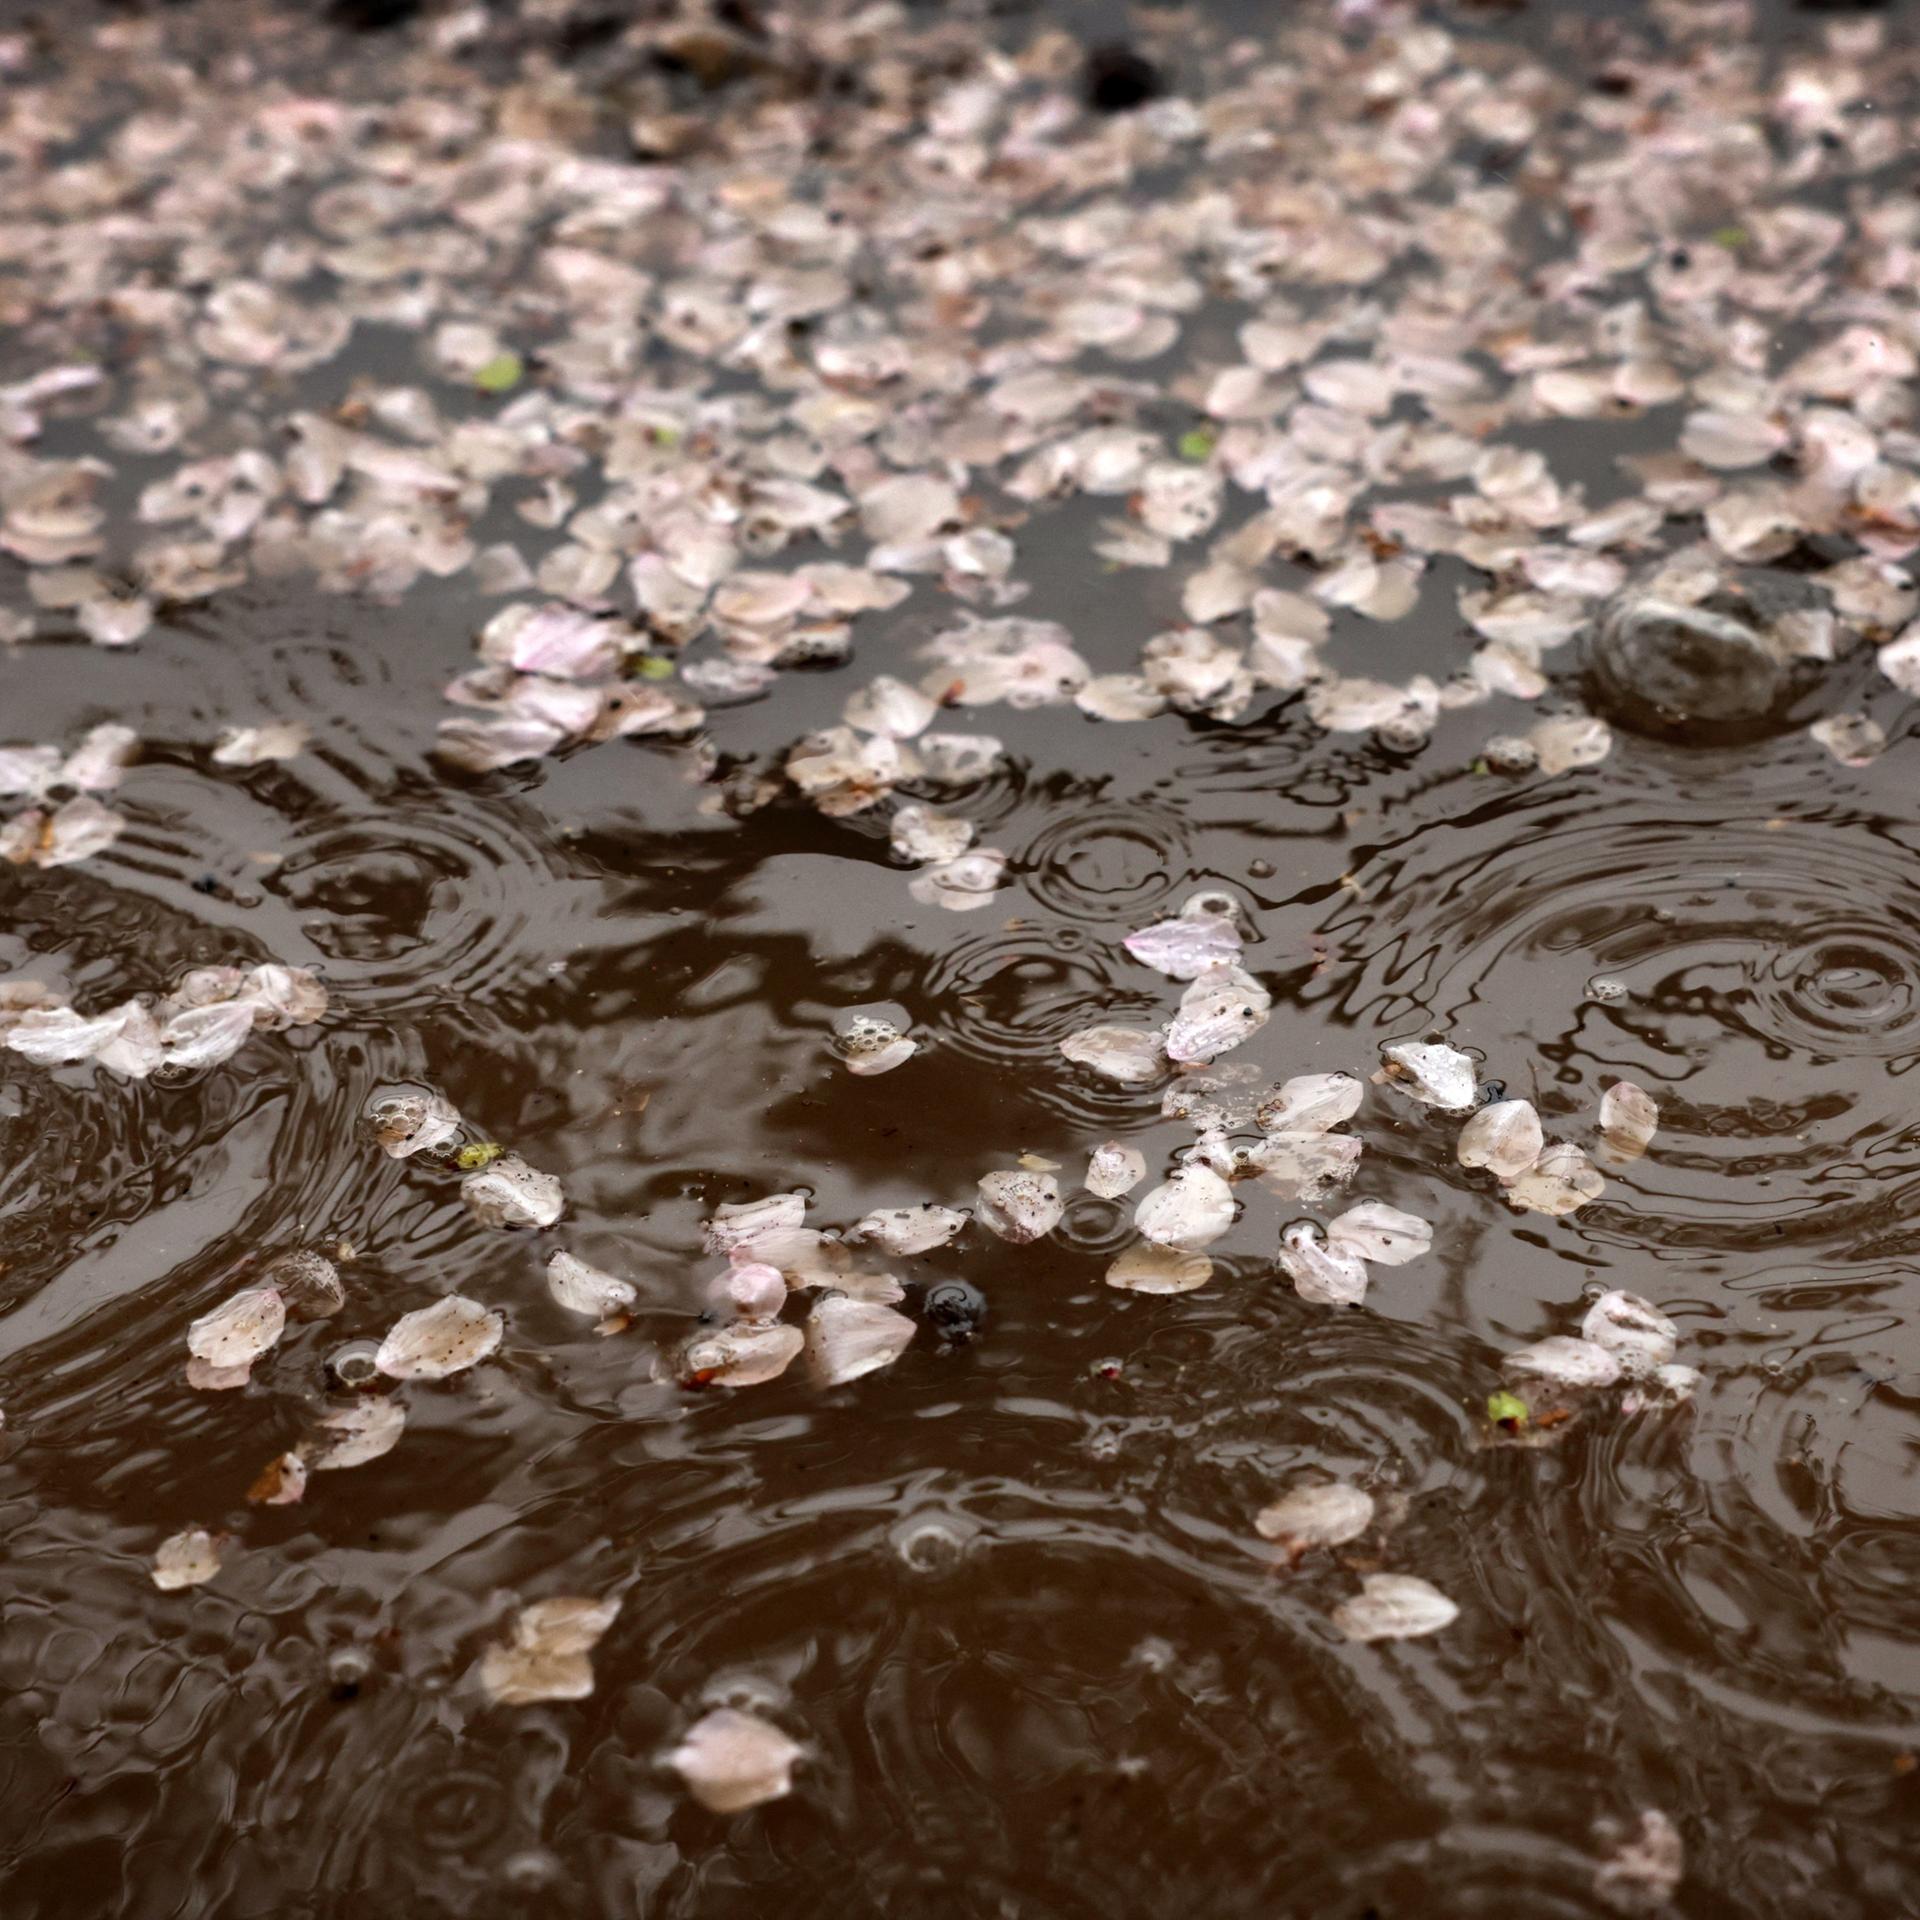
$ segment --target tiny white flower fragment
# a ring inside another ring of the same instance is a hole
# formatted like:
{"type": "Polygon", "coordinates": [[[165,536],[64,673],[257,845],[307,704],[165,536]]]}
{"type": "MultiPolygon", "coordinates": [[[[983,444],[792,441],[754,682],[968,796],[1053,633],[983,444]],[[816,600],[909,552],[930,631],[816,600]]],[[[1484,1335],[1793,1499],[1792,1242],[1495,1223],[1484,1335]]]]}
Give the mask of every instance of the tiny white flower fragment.
{"type": "Polygon", "coordinates": [[[1378,1201],[1361,1201],[1328,1224],[1329,1242],[1352,1250],[1370,1263],[1399,1267],[1427,1252],[1432,1243],[1432,1227],[1424,1220],[1378,1201]]]}
{"type": "Polygon", "coordinates": [[[888,1306],[838,1293],[822,1294],[807,1318],[804,1338],[809,1360],[816,1377],[824,1386],[841,1385],[892,1364],[913,1340],[917,1323],[888,1306]]]}
{"type": "Polygon", "coordinates": [[[1618,1289],[1605,1292],[1590,1308],[1581,1325],[1583,1339],[1613,1356],[1623,1371],[1636,1376],[1656,1373],[1673,1359],[1678,1337],[1678,1326],[1643,1297],[1618,1289]]]}
{"type": "Polygon", "coordinates": [[[1167,920],[1128,934],[1123,943],[1131,957],[1177,980],[1192,980],[1213,968],[1237,963],[1242,949],[1242,936],[1231,920],[1206,913],[1167,920]]]}
{"type": "Polygon", "coordinates": [[[630,1283],[594,1267],[562,1249],[551,1255],[546,1268],[549,1291],[557,1303],[568,1311],[597,1318],[604,1322],[620,1317],[637,1302],[638,1294],[630,1283]]]}
{"type": "Polygon", "coordinates": [[[1111,1141],[1091,1152],[1085,1187],[1099,1198],[1114,1199],[1125,1195],[1145,1176],[1147,1169],[1144,1155],[1115,1141],[1111,1141]]]}
{"type": "Polygon", "coordinates": [[[219,1572],[222,1558],[222,1543],[205,1528],[189,1528],[171,1536],[156,1550],[151,1571],[152,1584],[165,1592],[202,1584],[219,1572]]]}
{"type": "Polygon", "coordinates": [[[505,1326],[502,1315],[464,1296],[453,1294],[403,1316],[392,1327],[379,1347],[375,1363],[380,1372],[397,1379],[440,1379],[468,1369],[498,1350],[505,1326]]]}
{"type": "Polygon", "coordinates": [[[598,1601],[571,1596],[548,1599],[522,1608],[514,1623],[510,1639],[487,1649],[479,1665],[480,1684],[497,1704],[516,1705],[585,1698],[593,1691],[593,1672],[588,1656],[619,1612],[619,1600],[598,1601]]]}
{"type": "Polygon", "coordinates": [[[1603,1142],[1622,1160],[1637,1160],[1645,1151],[1657,1130],[1658,1110],[1654,1101],[1641,1087],[1622,1079],[1606,1089],[1600,1103],[1599,1124],[1603,1142]]]}
{"type": "Polygon", "coordinates": [[[681,1379],[689,1385],[737,1388],[764,1383],[782,1375],[802,1350],[806,1340],[800,1329],[769,1318],[742,1318],[731,1324],[696,1336],[684,1350],[680,1364],[681,1379]]]}
{"type": "Polygon", "coordinates": [[[317,1435],[302,1444],[300,1452],[308,1467],[315,1471],[342,1470],[364,1465],[384,1456],[397,1444],[405,1428],[405,1410],[397,1401],[369,1394],[329,1410],[319,1418],[317,1435]]]}
{"type": "Polygon", "coordinates": [[[1602,1388],[1615,1384],[1623,1371],[1618,1356],[1590,1339],[1561,1335],[1553,1335],[1509,1353],[1502,1359],[1502,1371],[1510,1378],[1538,1381],[1555,1386],[1573,1388],[1602,1388]]]}
{"type": "Polygon", "coordinates": [[[212,762],[224,766],[246,767],[293,758],[303,749],[308,738],[308,729],[299,723],[269,723],[256,726],[228,728],[211,751],[212,762]]]}
{"type": "Polygon", "coordinates": [[[1055,1179],[1049,1174],[1020,1170],[990,1172],[978,1181],[980,1221],[992,1232],[1013,1244],[1025,1244],[1050,1233],[1059,1222],[1064,1210],[1055,1179]]]}
{"type": "Polygon", "coordinates": [[[1196,1252],[1222,1236],[1232,1225],[1236,1208],[1229,1183],[1210,1168],[1190,1160],[1138,1202],[1134,1224],[1146,1239],[1162,1245],[1196,1252]]]}
{"type": "Polygon", "coordinates": [[[952,1240],[965,1227],[966,1215],[931,1203],[916,1207],[874,1210],[855,1223],[851,1237],[873,1242],[889,1253],[903,1258],[927,1252],[952,1240]]]}
{"type": "Polygon", "coordinates": [[[1141,1241],[1122,1250],[1110,1263],[1105,1276],[1106,1284],[1120,1290],[1163,1295],[1189,1292],[1207,1284],[1212,1274],[1212,1262],[1206,1254],[1148,1241],[1141,1241]]]}
{"type": "Polygon", "coordinates": [[[1314,1548],[1342,1545],[1362,1535],[1373,1522],[1375,1501],[1365,1490],[1342,1481],[1299,1486],[1257,1514],[1254,1527],[1263,1538],[1279,1543],[1296,1556],[1314,1548]]]}
{"type": "Polygon", "coordinates": [[[1443,1044],[1408,1042],[1389,1045],[1382,1050],[1388,1079],[1423,1103],[1447,1111],[1463,1111],[1474,1103],[1477,1084],[1474,1061],[1462,1051],[1443,1044]]]}
{"type": "Polygon", "coordinates": [[[1421,1637],[1442,1630],[1458,1617],[1458,1607],[1432,1584],[1416,1576],[1378,1573],[1364,1576],[1361,1594],[1340,1603],[1332,1612],[1333,1623],[1346,1638],[1358,1642],[1421,1637]]]}
{"type": "Polygon", "coordinates": [[[191,1355],[219,1369],[247,1366],[279,1340],[286,1323],[285,1304],[279,1292],[271,1286],[242,1290],[191,1323],[186,1341],[191,1355]]]}
{"type": "Polygon", "coordinates": [[[1649,1808],[1641,1812],[1637,1831],[1622,1836],[1614,1825],[1600,1837],[1618,1841],[1594,1872],[1595,1896],[1615,1911],[1632,1916],[1657,1912],[1671,1904],[1685,1877],[1685,1852],[1682,1838],[1664,1813],[1649,1808]]]}
{"type": "Polygon", "coordinates": [[[1508,1184],[1505,1195],[1514,1207],[1557,1217],[1569,1215],[1603,1194],[1606,1181],[1577,1145],[1558,1141],[1545,1149],[1533,1168],[1508,1184]]]}
{"type": "Polygon", "coordinates": [[[1104,1024],[1076,1032],[1059,1042],[1059,1051],[1069,1061],[1119,1085],[1146,1085],[1168,1070],[1160,1032],[1104,1024]]]}
{"type": "Polygon", "coordinates": [[[1477,1110],[1463,1126],[1456,1149],[1459,1163],[1467,1168],[1485,1168],[1503,1182],[1514,1180],[1534,1167],[1544,1148],[1544,1137],[1538,1114],[1530,1102],[1518,1099],[1493,1103],[1477,1110]]]}
{"type": "Polygon", "coordinates": [[[558,1221],[564,1209],[564,1191],[558,1178],[537,1171],[517,1155],[509,1153],[466,1175],[460,1186],[461,1198],[474,1218],[484,1227],[548,1227],[558,1221]]]}
{"type": "Polygon", "coordinates": [[[1365,1262],[1353,1248],[1327,1241],[1313,1222],[1299,1222],[1283,1230],[1278,1260],[1302,1299],[1317,1305],[1359,1305],[1364,1299],[1369,1282],[1365,1262]]]}
{"type": "Polygon", "coordinates": [[[802,1756],[802,1748],[777,1727],[756,1714],[723,1707],[703,1716],[668,1757],[668,1764],[681,1775],[695,1799],[712,1813],[736,1813],[781,1797],[791,1791],[793,1766],[802,1756]]]}

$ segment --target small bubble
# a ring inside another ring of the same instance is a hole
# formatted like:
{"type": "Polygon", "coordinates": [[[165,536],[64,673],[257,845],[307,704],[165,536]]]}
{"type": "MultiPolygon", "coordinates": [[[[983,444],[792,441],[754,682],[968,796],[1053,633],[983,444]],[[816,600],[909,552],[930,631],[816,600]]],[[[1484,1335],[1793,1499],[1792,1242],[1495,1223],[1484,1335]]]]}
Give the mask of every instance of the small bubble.
{"type": "Polygon", "coordinates": [[[1263,880],[1273,877],[1277,870],[1273,863],[1261,857],[1250,862],[1248,872],[1250,877],[1263,880]]]}
{"type": "Polygon", "coordinates": [[[725,1669],[711,1676],[701,1691],[700,1700],[703,1710],[723,1707],[772,1718],[786,1707],[789,1697],[785,1688],[763,1673],[749,1669],[725,1669]]]}
{"type": "Polygon", "coordinates": [[[972,1521],[956,1516],[941,1514],[912,1515],[896,1524],[889,1534],[893,1547],[904,1566],[915,1575],[932,1578],[950,1573],[967,1555],[977,1529],[972,1521]]]}
{"type": "Polygon", "coordinates": [[[329,1354],[326,1363],[327,1373],[340,1387],[355,1388],[369,1385],[379,1377],[376,1359],[379,1349],[370,1339],[346,1343],[329,1354]]]}
{"type": "Polygon", "coordinates": [[[1603,1004],[1616,1004],[1629,998],[1629,989],[1626,982],[1612,976],[1596,975],[1587,982],[1586,994],[1590,1000],[1603,1004]]]}

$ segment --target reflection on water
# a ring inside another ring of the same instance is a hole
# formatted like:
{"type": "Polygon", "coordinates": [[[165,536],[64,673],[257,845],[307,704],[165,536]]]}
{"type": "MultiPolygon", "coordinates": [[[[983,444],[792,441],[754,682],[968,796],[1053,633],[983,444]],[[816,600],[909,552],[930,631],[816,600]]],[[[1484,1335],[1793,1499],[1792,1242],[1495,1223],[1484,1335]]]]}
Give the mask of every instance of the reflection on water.
{"type": "MultiPolygon", "coordinates": [[[[1489,768],[1484,714],[1444,712],[1424,746],[1317,730],[1298,694],[1263,686],[1237,725],[1189,715],[1103,728],[1069,707],[985,711],[1007,749],[989,773],[937,796],[1010,856],[1003,891],[966,916],[915,902],[880,814],[827,817],[761,773],[840,710],[850,674],[787,675],[769,701],[718,716],[719,768],[688,742],[608,741],[480,778],[447,774],[425,754],[490,602],[452,583],[396,605],[258,583],[188,613],[163,605],[136,652],[48,643],[4,660],[7,739],[70,740],[108,714],[137,725],[147,749],[115,796],[125,834],[76,868],[0,868],[0,968],[102,1006],[204,966],[281,961],[321,972],[332,1000],[323,1026],[261,1035],[218,1068],[138,1082],[0,1053],[1,1912],[14,1916],[799,1915],[1145,1920],[1287,1915],[1590,1916],[1601,1823],[1660,1809],[1686,1837],[1679,1914],[1878,1917],[1912,1905],[1920,1554],[1919,847],[1910,732],[1869,766],[1840,768],[1799,730],[1720,749],[1622,733],[1605,761],[1558,778],[1489,768]],[[1089,1149],[1120,1138],[1160,1182],[1194,1133],[1144,1091],[1067,1068],[1058,1043],[1088,1024],[1159,1024],[1181,989],[1129,959],[1120,940],[1214,887],[1245,903],[1248,965],[1274,1000],[1245,1084],[1376,1069],[1381,1043],[1440,1033],[1569,1138],[1621,1077],[1657,1099],[1656,1142],[1569,1218],[1517,1212],[1454,1155],[1459,1120],[1368,1089],[1354,1192],[1433,1221],[1433,1252],[1377,1276],[1361,1310],[1304,1303],[1274,1268],[1288,1207],[1249,1197],[1198,1291],[1154,1296],[1105,1284],[1136,1204],[1081,1190],[1089,1149]],[[1025,1156],[1058,1169],[1063,1222],[1029,1246],[981,1231],[886,1263],[919,1330],[894,1366],[824,1391],[799,1366],[746,1392],[681,1387],[675,1359],[715,1313],[701,1228],[720,1205],[803,1191],[810,1225],[843,1230],[874,1208],[976,1205],[976,1180],[1025,1156]],[[1691,1401],[1572,1421],[1552,1445],[1499,1445],[1484,1412],[1507,1348],[1567,1329],[1610,1288],[1656,1301],[1704,1378],[1691,1401]],[[371,1098],[426,1087],[567,1189],[564,1225],[544,1234],[477,1230],[446,1161],[386,1158],[360,1125],[371,1098]],[[185,1325],[296,1249],[326,1249],[347,1288],[338,1317],[291,1322],[244,1387],[197,1393],[183,1379],[185,1325]],[[499,1705],[475,1672],[529,1601],[566,1594],[618,1601],[584,1699],[499,1705]],[[663,1760],[713,1708],[759,1713],[801,1743],[794,1794],[742,1816],[703,1811],[663,1760]],[[505,1316],[499,1354],[442,1382],[367,1380],[362,1345],[450,1292],[505,1316]],[[405,1405],[400,1444],[283,1506],[248,1500],[261,1469],[372,1392],[405,1405]],[[1252,1526],[1280,1490],[1336,1476],[1371,1493],[1377,1524],[1340,1550],[1289,1557],[1252,1526]],[[1352,1645],[1329,1616],[1379,1570],[1418,1572],[1460,1608],[1438,1636],[1352,1645]],[[546,1263],[559,1245],[632,1285],[627,1324],[603,1330],[553,1297],[546,1263]],[[918,1051],[891,1073],[851,1076],[834,1044],[851,1009],[904,1019],[918,1051]],[[149,1579],[158,1541],[192,1526],[230,1537],[215,1580],[164,1594],[149,1579]],[[210,760],[221,728],[297,716],[311,749],[246,770],[210,760]]],[[[1036,610],[1097,609],[1075,637],[1103,673],[1176,616],[1027,531],[1036,610]]],[[[1359,671],[1425,672],[1459,623],[1427,606],[1359,671]]],[[[1492,120],[1486,174],[1516,165],[1492,120]]]]}

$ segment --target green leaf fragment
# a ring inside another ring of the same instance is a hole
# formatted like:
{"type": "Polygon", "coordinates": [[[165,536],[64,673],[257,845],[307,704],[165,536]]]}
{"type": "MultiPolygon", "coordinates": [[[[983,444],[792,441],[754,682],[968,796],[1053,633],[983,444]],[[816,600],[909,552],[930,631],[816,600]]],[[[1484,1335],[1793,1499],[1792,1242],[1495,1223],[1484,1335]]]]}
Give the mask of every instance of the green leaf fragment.
{"type": "Polygon", "coordinates": [[[1513,1393],[1502,1390],[1490,1394],[1487,1401],[1487,1411],[1490,1422],[1500,1426],[1525,1427],[1529,1418],[1529,1411],[1525,1402],[1513,1393]]]}
{"type": "Polygon", "coordinates": [[[1178,443],[1178,451],[1181,457],[1190,461],[1202,462],[1210,458],[1217,444],[1217,435],[1211,428],[1197,427],[1184,432],[1178,443]]]}
{"type": "Polygon", "coordinates": [[[484,1167],[500,1156],[504,1150],[499,1144],[491,1142],[475,1142],[462,1147],[456,1155],[456,1164],[461,1170],[470,1171],[484,1167]]]}
{"type": "Polygon", "coordinates": [[[1730,250],[1736,250],[1747,245],[1751,237],[1745,228],[1736,224],[1720,227],[1711,236],[1713,243],[1730,250]]]}
{"type": "Polygon", "coordinates": [[[524,374],[524,362],[518,353],[507,350],[493,356],[474,373],[474,383],[480,390],[491,393],[502,393],[510,390],[520,382],[524,374]]]}
{"type": "Polygon", "coordinates": [[[674,662],[663,654],[642,654],[633,663],[633,669],[638,677],[649,680],[663,680],[673,675],[674,662]]]}

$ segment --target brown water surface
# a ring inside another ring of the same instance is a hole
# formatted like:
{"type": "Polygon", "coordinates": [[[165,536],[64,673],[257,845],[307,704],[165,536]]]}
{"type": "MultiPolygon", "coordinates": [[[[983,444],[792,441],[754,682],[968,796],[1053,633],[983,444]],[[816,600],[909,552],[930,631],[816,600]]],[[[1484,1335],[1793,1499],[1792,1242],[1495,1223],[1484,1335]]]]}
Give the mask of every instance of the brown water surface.
{"type": "MultiPolygon", "coordinates": [[[[1603,764],[1553,781],[1487,773],[1485,712],[1450,713],[1417,751],[1314,728],[1297,696],[1261,695],[1248,719],[1101,727],[1067,707],[987,715],[1007,758],[954,804],[1013,856],[1009,889],[969,916],[917,905],[874,817],[825,818],[789,791],[741,820],[713,812],[691,748],[624,741],[477,778],[438,771],[425,753],[488,603],[453,582],[383,606],[264,582],[163,617],[135,651],[38,644],[0,662],[8,739],[62,741],[115,717],[146,741],[120,842],[78,867],[0,869],[0,964],[104,1005],[203,964],[278,959],[322,974],[329,1016],[169,1082],[0,1060],[0,1806],[0,1907],[8,1919],[507,1914],[1140,1920],[1591,1915],[1597,1822],[1661,1808],[1687,1839],[1684,1916],[1891,1916],[1919,1908],[1920,1568],[1920,788],[1904,705],[1873,693],[1892,743],[1870,768],[1841,769],[1801,731],[1715,749],[1621,735],[1603,764]],[[1570,1135],[1622,1075],[1659,1101],[1656,1146],[1570,1219],[1514,1212],[1453,1156],[1456,1121],[1370,1091],[1355,1191],[1430,1218],[1435,1248],[1343,1312],[1301,1302],[1273,1266],[1285,1205],[1247,1205],[1200,1292],[1153,1298],[1102,1284],[1133,1207],[1077,1192],[1087,1149],[1117,1136],[1162,1174],[1192,1135],[1144,1096],[1066,1070],[1056,1042],[1099,1018],[1159,1020],[1170,995],[1118,942],[1206,886],[1244,902],[1274,1017],[1242,1053],[1266,1076],[1375,1069],[1382,1043],[1442,1032],[1570,1135]],[[972,1340],[922,1329],[894,1367],[824,1392],[800,1370],[746,1392],[683,1390],[662,1367],[710,1311],[700,1226],[717,1204],[802,1187],[817,1225],[924,1200],[969,1207],[978,1174],[1027,1151],[1061,1163],[1066,1222],[1031,1247],[981,1234],[899,1265],[910,1294],[960,1277],[988,1303],[972,1340]],[[288,1507],[249,1507],[244,1489],[323,1404],[328,1354],[452,1290],[505,1311],[501,1355],[442,1384],[411,1383],[403,1444],[288,1507]],[[1653,1299],[1705,1378],[1689,1402],[1575,1422],[1555,1446],[1503,1446],[1484,1415],[1505,1349],[1562,1331],[1607,1287],[1653,1299]],[[428,1085],[568,1188],[561,1235],[480,1230],[444,1170],[375,1153],[358,1116],[394,1085],[428,1085]],[[183,1326],[289,1246],[344,1246],[345,1313],[295,1327],[242,1391],[203,1396],[182,1384],[183,1326]],[[475,1689],[474,1662],[525,1600],[566,1592],[620,1598],[586,1700],[508,1709],[475,1689]],[[694,1806],[660,1758],[706,1704],[755,1703],[806,1746],[792,1796],[730,1820],[694,1806]],[[1357,1480],[1397,1519],[1385,1535],[1290,1566],[1250,1518],[1305,1469],[1357,1480]],[[1328,1612],[1379,1566],[1420,1573],[1461,1607],[1437,1637],[1349,1645],[1328,1612]],[[560,1242],[640,1288],[632,1328],[602,1340],[548,1298],[543,1267],[560,1242]],[[843,1009],[898,1007],[923,1049],[899,1072],[851,1078],[830,1045],[843,1009]],[[221,726],[266,715],[304,719],[315,745],[296,760],[210,778],[204,748],[221,726]],[[237,1535],[214,1582],[168,1594],[148,1580],[158,1539],[193,1524],[237,1535]]],[[[1035,616],[1064,618],[1098,670],[1125,668],[1173,601],[1044,558],[1060,507],[1022,529],[1035,616]]],[[[713,717],[730,762],[761,766],[839,711],[849,673],[786,674],[773,700],[713,717]]],[[[914,602],[861,628],[866,664],[933,630],[914,602]]],[[[1415,661],[1454,636],[1446,611],[1381,643],[1415,661]]],[[[1825,704],[1867,697],[1867,666],[1841,662],[1825,704]]]]}

